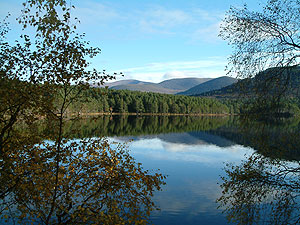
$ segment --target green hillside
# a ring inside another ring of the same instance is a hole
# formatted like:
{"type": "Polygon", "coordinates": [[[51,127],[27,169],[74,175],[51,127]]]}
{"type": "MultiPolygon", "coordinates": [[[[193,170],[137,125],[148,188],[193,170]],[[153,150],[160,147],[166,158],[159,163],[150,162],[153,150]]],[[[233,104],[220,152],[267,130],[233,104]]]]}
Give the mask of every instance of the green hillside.
{"type": "Polygon", "coordinates": [[[255,77],[251,78],[246,78],[228,86],[222,88],[218,90],[214,90],[210,91],[200,94],[201,96],[224,97],[231,97],[245,96],[252,97],[256,95],[263,97],[276,97],[277,95],[293,97],[299,97],[300,77],[300,67],[290,67],[288,68],[271,68],[265,71],[258,73],[255,77]]]}
{"type": "Polygon", "coordinates": [[[119,85],[111,87],[111,89],[120,90],[127,90],[134,91],[149,92],[159,93],[168,94],[174,94],[178,91],[175,90],[162,87],[154,83],[137,83],[139,84],[135,84],[119,85]]]}
{"type": "Polygon", "coordinates": [[[163,81],[158,84],[160,87],[177,90],[181,90],[180,91],[189,89],[199,84],[201,84],[210,80],[212,80],[212,78],[179,78],[175,79],[172,79],[163,81]]]}
{"type": "Polygon", "coordinates": [[[178,94],[183,95],[192,95],[196,96],[206,92],[219,89],[227,86],[237,82],[237,79],[225,76],[217,78],[216,78],[200,84],[195,86],[191,88],[186,91],[178,93],[178,94]]]}
{"type": "Polygon", "coordinates": [[[211,78],[180,78],[176,79],[171,79],[163,81],[159,83],[146,82],[135,80],[128,80],[118,81],[110,83],[107,85],[110,89],[121,90],[141,91],[142,92],[150,92],[166,94],[174,94],[187,90],[192,87],[205,82],[211,80],[211,78]]]}

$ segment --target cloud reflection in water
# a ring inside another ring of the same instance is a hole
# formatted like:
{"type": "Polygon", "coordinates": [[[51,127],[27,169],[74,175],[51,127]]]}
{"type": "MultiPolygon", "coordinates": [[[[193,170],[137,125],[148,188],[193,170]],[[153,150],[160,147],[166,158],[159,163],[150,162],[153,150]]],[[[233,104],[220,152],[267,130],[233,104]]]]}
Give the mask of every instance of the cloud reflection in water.
{"type": "MultiPolygon", "coordinates": [[[[213,164],[212,165],[218,164],[217,167],[224,162],[239,162],[244,156],[252,153],[254,151],[250,148],[241,146],[242,145],[232,145],[228,147],[220,147],[216,145],[210,144],[203,142],[199,144],[192,144],[168,142],[161,139],[157,137],[154,137],[150,139],[139,139],[134,141],[129,144],[132,152],[135,156],[141,155],[149,159],[169,160],[184,161],[213,164]]],[[[113,139],[116,141],[120,141],[119,139],[113,139]]]]}
{"type": "Polygon", "coordinates": [[[163,192],[158,192],[155,196],[154,200],[161,210],[153,213],[151,217],[154,224],[175,224],[179,221],[189,224],[201,224],[205,223],[216,224],[226,224],[225,218],[217,208],[216,199],[221,195],[221,190],[218,184],[220,181],[220,176],[223,172],[224,162],[228,162],[239,163],[246,155],[250,155],[254,151],[250,148],[230,143],[226,140],[220,141],[220,137],[216,136],[218,140],[211,138],[206,135],[204,139],[192,137],[190,133],[178,133],[174,134],[168,134],[148,136],[111,138],[110,140],[124,142],[134,139],[129,144],[129,148],[134,157],[144,165],[148,169],[160,168],[162,173],[168,175],[167,181],[167,185],[163,188],[163,192]]]}

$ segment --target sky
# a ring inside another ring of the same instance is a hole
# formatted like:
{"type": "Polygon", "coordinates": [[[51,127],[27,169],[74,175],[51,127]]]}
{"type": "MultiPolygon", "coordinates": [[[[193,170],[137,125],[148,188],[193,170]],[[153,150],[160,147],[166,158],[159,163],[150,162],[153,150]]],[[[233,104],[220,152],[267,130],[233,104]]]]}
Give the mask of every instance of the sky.
{"type": "MultiPolygon", "coordinates": [[[[92,67],[101,70],[105,69],[108,73],[123,72],[124,77],[118,76],[116,80],[127,79],[137,79],[142,81],[157,82],[168,79],[189,77],[212,78],[226,75],[225,67],[227,64],[227,60],[233,48],[218,36],[220,23],[231,6],[241,7],[246,3],[251,10],[259,10],[266,0],[164,0],[112,0],[108,1],[98,0],[71,0],[76,7],[71,13],[81,21],[78,25],[78,33],[86,33],[86,40],[90,40],[91,46],[101,47],[101,54],[92,60],[92,67]]],[[[12,18],[18,16],[22,7],[22,0],[0,0],[0,15],[2,20],[8,11],[12,14],[12,18]]],[[[12,38],[17,29],[13,24],[10,38],[12,38]]]]}

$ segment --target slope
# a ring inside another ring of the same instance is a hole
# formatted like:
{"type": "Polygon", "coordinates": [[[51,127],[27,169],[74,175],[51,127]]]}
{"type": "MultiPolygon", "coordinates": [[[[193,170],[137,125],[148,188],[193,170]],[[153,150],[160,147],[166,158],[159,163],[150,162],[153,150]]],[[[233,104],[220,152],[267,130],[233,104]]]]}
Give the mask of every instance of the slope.
{"type": "Polygon", "coordinates": [[[300,67],[291,67],[289,68],[271,68],[259,73],[253,78],[247,78],[225,87],[215,90],[209,91],[200,95],[204,96],[223,97],[236,97],[240,95],[247,96],[252,96],[256,94],[260,95],[269,96],[273,96],[285,94],[286,95],[299,97],[300,77],[300,67]]]}
{"type": "Polygon", "coordinates": [[[176,94],[176,93],[184,91],[194,86],[205,82],[211,80],[211,78],[181,78],[177,79],[172,79],[163,81],[159,83],[144,82],[136,80],[126,80],[114,82],[109,84],[109,88],[119,90],[129,90],[134,91],[151,92],[167,94],[176,94]]]}
{"type": "Polygon", "coordinates": [[[174,94],[178,91],[171,89],[169,89],[161,87],[158,85],[154,83],[139,83],[137,84],[119,85],[111,87],[111,89],[120,90],[128,90],[133,91],[150,92],[167,94],[174,94]]]}
{"type": "Polygon", "coordinates": [[[181,90],[187,90],[199,84],[212,80],[212,78],[178,78],[174,79],[171,79],[160,82],[158,85],[164,88],[165,88],[171,89],[183,91],[181,90]]]}
{"type": "Polygon", "coordinates": [[[146,83],[151,84],[150,82],[144,82],[137,80],[133,79],[129,79],[127,80],[123,80],[112,82],[105,83],[104,87],[105,86],[108,86],[109,88],[122,85],[131,85],[146,84],[146,83]]]}
{"type": "Polygon", "coordinates": [[[211,91],[220,89],[227,86],[237,82],[237,79],[230,77],[224,76],[222,77],[216,78],[200,84],[195,86],[191,88],[186,91],[178,93],[178,94],[183,95],[199,95],[203,93],[211,91]]]}

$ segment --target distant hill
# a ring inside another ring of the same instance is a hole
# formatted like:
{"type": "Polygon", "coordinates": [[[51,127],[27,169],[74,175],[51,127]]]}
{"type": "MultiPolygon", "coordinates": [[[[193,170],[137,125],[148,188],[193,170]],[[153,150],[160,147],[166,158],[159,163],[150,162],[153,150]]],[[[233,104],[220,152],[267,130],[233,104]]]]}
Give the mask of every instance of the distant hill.
{"type": "Polygon", "coordinates": [[[150,84],[150,82],[145,82],[137,80],[131,79],[127,79],[129,80],[123,80],[112,82],[105,83],[104,87],[105,86],[108,86],[109,88],[122,85],[131,85],[144,84],[148,84],[146,83],[150,84]]]}
{"type": "Polygon", "coordinates": [[[177,90],[181,90],[180,91],[189,89],[199,84],[201,84],[210,80],[212,80],[212,78],[179,78],[175,79],[172,79],[163,81],[158,84],[160,87],[177,90]]]}
{"type": "Polygon", "coordinates": [[[169,89],[161,87],[158,85],[154,83],[144,83],[140,82],[142,83],[134,84],[120,85],[112,86],[111,89],[120,90],[129,90],[134,91],[151,92],[168,94],[174,94],[178,91],[171,89],[169,89]]]}
{"type": "Polygon", "coordinates": [[[125,80],[108,83],[104,85],[107,86],[112,89],[121,90],[129,90],[134,91],[151,92],[169,94],[176,94],[176,93],[184,91],[192,87],[197,85],[208,81],[212,79],[213,78],[180,78],[176,79],[171,79],[163,81],[159,83],[143,82],[144,81],[134,80],[125,80]]]}
{"type": "Polygon", "coordinates": [[[253,78],[247,78],[239,81],[230,85],[217,90],[208,91],[199,95],[205,96],[222,97],[236,97],[240,95],[245,95],[250,96],[256,93],[267,95],[271,95],[280,94],[280,91],[286,90],[286,94],[300,97],[299,96],[300,78],[300,67],[290,67],[286,68],[271,68],[266,70],[259,73],[253,78]]]}
{"type": "Polygon", "coordinates": [[[237,82],[237,79],[231,77],[225,76],[213,79],[195,86],[183,92],[180,92],[176,94],[185,95],[193,95],[193,96],[202,94],[203,93],[215,90],[217,90],[230,85],[237,82]]]}

